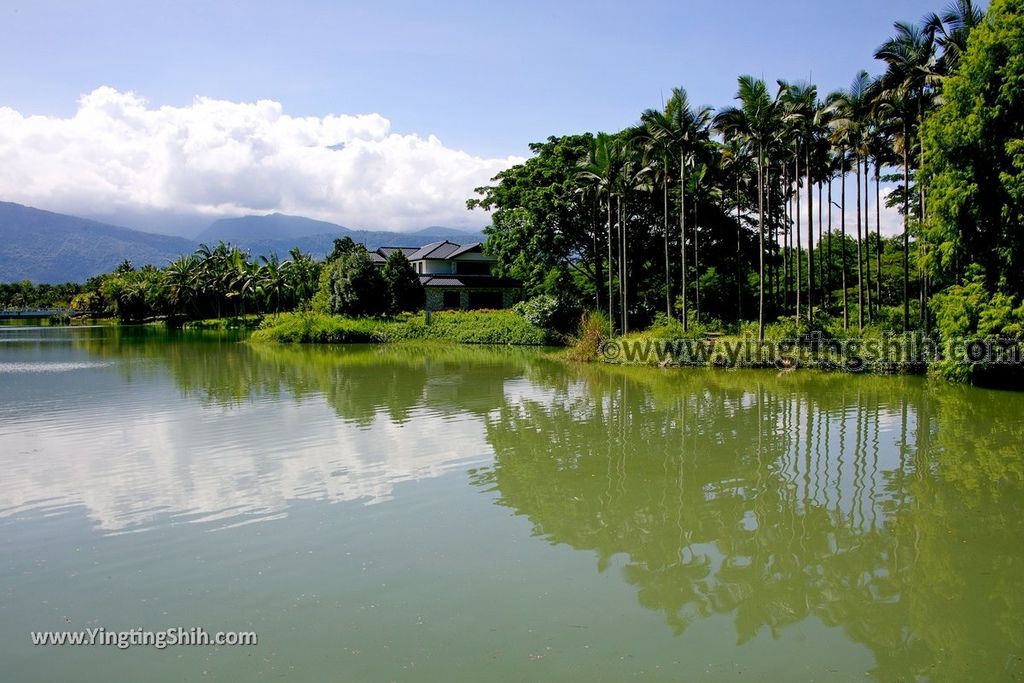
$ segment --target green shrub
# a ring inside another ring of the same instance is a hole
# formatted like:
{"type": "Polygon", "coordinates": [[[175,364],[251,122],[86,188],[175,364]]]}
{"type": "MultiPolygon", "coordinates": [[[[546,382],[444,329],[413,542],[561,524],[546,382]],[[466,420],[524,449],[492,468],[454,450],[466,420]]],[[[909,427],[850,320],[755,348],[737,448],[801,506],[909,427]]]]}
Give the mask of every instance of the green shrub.
{"type": "Polygon", "coordinates": [[[380,315],[385,312],[387,307],[387,287],[379,269],[370,259],[365,249],[355,249],[343,255],[328,268],[327,310],[330,314],[353,316],[380,315]]]}
{"type": "Polygon", "coordinates": [[[775,341],[794,340],[800,335],[800,329],[796,322],[795,317],[781,317],[776,322],[767,324],[764,331],[764,338],[768,341],[775,341]]]}
{"type": "Polygon", "coordinates": [[[573,330],[578,323],[582,312],[571,297],[561,297],[549,294],[542,294],[527,300],[519,302],[514,305],[512,310],[523,317],[531,324],[555,334],[566,334],[573,330]]]}
{"type": "Polygon", "coordinates": [[[691,312],[689,316],[688,325],[685,331],[681,320],[677,318],[670,318],[665,314],[660,312],[655,315],[654,320],[650,327],[643,333],[646,337],[658,339],[681,339],[688,338],[695,339],[704,337],[708,333],[719,328],[696,320],[696,316],[691,312]]]}
{"type": "Polygon", "coordinates": [[[433,314],[431,324],[425,328],[425,338],[446,339],[463,343],[486,344],[539,345],[551,344],[553,339],[549,332],[531,323],[523,317],[510,310],[492,310],[488,311],[452,311],[433,314]]]}
{"type": "Polygon", "coordinates": [[[395,249],[388,257],[382,271],[382,275],[386,289],[386,308],[388,313],[395,314],[404,311],[417,311],[423,307],[425,299],[425,291],[415,270],[403,252],[395,249]]]}
{"type": "Polygon", "coordinates": [[[257,342],[310,343],[378,343],[423,340],[434,340],[474,344],[542,345],[550,343],[549,335],[512,311],[500,310],[496,311],[450,311],[433,313],[429,326],[422,315],[404,314],[390,318],[355,318],[308,312],[283,314],[273,319],[267,319],[250,339],[257,342]]]}
{"type": "Polygon", "coordinates": [[[543,294],[514,304],[512,310],[523,317],[533,325],[546,329],[550,329],[558,312],[559,305],[556,296],[543,294]]]}

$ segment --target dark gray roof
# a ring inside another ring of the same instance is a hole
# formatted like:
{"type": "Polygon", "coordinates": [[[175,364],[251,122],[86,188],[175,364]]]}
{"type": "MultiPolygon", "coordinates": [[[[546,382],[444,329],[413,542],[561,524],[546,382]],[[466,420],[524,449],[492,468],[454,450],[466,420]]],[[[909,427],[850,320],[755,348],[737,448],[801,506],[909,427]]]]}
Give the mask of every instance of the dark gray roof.
{"type": "Polygon", "coordinates": [[[407,258],[412,254],[419,250],[419,247],[408,247],[382,246],[375,251],[386,259],[392,253],[396,251],[402,251],[407,258]]]}
{"type": "Polygon", "coordinates": [[[422,247],[409,257],[412,260],[418,260],[427,258],[440,259],[447,258],[461,246],[444,240],[444,241],[430,243],[422,247]]]}
{"type": "Polygon", "coordinates": [[[456,250],[450,254],[449,258],[454,258],[464,253],[466,253],[482,246],[480,242],[463,245],[456,250]]]}
{"type": "Polygon", "coordinates": [[[481,247],[479,242],[461,245],[444,240],[430,243],[420,247],[409,247],[395,246],[381,247],[371,253],[371,259],[377,262],[383,262],[393,251],[402,251],[410,261],[429,259],[441,260],[452,259],[481,247]],[[380,259],[373,258],[376,254],[380,259]]]}
{"type": "Polygon", "coordinates": [[[432,259],[450,259],[458,256],[480,246],[480,243],[473,243],[466,245],[460,245],[445,240],[443,241],[435,242],[425,245],[412,254],[407,257],[411,260],[432,259]]]}

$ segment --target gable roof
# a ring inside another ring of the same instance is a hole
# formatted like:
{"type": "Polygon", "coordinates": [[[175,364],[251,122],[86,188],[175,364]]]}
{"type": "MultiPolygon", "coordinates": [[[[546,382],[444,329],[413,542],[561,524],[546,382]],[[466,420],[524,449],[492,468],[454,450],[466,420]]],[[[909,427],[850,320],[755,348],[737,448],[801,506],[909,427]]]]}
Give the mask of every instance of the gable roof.
{"type": "Polygon", "coordinates": [[[443,240],[444,241],[435,242],[425,245],[409,256],[410,260],[418,260],[427,258],[442,259],[448,258],[451,254],[459,248],[459,245],[443,240]]]}
{"type": "Polygon", "coordinates": [[[454,258],[468,252],[482,248],[482,243],[477,242],[462,246],[451,254],[448,258],[454,258]]]}
{"type": "Polygon", "coordinates": [[[396,251],[402,251],[407,258],[420,249],[420,247],[382,246],[375,251],[386,259],[392,253],[396,251]]]}
{"type": "Polygon", "coordinates": [[[428,259],[443,260],[455,258],[461,255],[481,248],[482,244],[478,242],[462,245],[456,244],[445,240],[433,242],[419,247],[381,247],[371,253],[371,259],[376,262],[385,260],[392,252],[401,251],[411,261],[428,259]]]}

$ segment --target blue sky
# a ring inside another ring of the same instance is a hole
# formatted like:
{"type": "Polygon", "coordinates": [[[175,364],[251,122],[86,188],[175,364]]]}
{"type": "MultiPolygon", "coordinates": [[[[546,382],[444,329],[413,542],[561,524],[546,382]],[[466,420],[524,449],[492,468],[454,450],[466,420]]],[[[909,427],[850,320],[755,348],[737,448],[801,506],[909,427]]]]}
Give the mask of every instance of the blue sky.
{"type": "MultiPolygon", "coordinates": [[[[41,0],[34,2],[3,2],[0,19],[0,104],[26,117],[32,114],[67,120],[79,110],[79,98],[102,86],[145,99],[147,108],[189,107],[198,96],[238,103],[273,100],[291,117],[376,114],[388,120],[387,133],[437,137],[446,150],[465,150],[489,170],[501,159],[527,155],[527,143],[550,135],[588,130],[615,130],[634,122],[643,108],[657,106],[674,85],[686,86],[693,101],[718,107],[731,102],[737,74],[750,73],[767,78],[812,79],[825,91],[848,84],[858,68],[879,71],[871,52],[888,36],[895,19],[918,20],[925,12],[941,10],[945,0],[829,2],[732,0],[634,3],[568,2],[290,2],[64,2],[41,0]]],[[[366,215],[361,223],[385,222],[390,217],[366,215]]],[[[223,206],[245,207],[234,199],[223,206]]]]}
{"type": "Polygon", "coordinates": [[[830,2],[733,0],[637,3],[565,2],[58,2],[46,1],[4,3],[0,27],[0,102],[27,113],[70,114],[77,96],[103,84],[136,92],[156,104],[187,104],[195,94],[233,100],[275,99],[294,115],[377,112],[389,118],[397,131],[437,134],[445,144],[488,155],[524,154],[525,144],[554,132],[618,128],[630,123],[643,107],[658,105],[662,93],[682,84],[698,102],[721,106],[731,98],[738,73],[797,79],[811,77],[828,90],[848,83],[857,69],[878,70],[870,55],[897,19],[915,20],[941,8],[943,0],[830,2]]]}

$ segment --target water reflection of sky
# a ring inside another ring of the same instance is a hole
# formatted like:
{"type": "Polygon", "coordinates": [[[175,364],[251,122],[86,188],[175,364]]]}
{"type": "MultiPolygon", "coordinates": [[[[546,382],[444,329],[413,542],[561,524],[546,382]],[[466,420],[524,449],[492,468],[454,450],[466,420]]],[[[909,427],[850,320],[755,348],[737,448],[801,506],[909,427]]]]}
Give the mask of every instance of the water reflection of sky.
{"type": "Polygon", "coordinates": [[[181,392],[159,359],[90,360],[84,351],[49,344],[44,347],[29,343],[9,348],[0,359],[0,461],[5,472],[0,492],[0,516],[9,517],[80,506],[97,527],[107,532],[139,529],[155,523],[202,521],[219,527],[273,518],[285,514],[291,501],[305,500],[381,502],[390,499],[395,483],[437,476],[490,458],[480,415],[418,401],[401,420],[395,420],[382,405],[355,421],[343,419],[316,393],[297,398],[287,393],[256,392],[247,400],[228,404],[201,400],[192,392],[181,392]]]}

